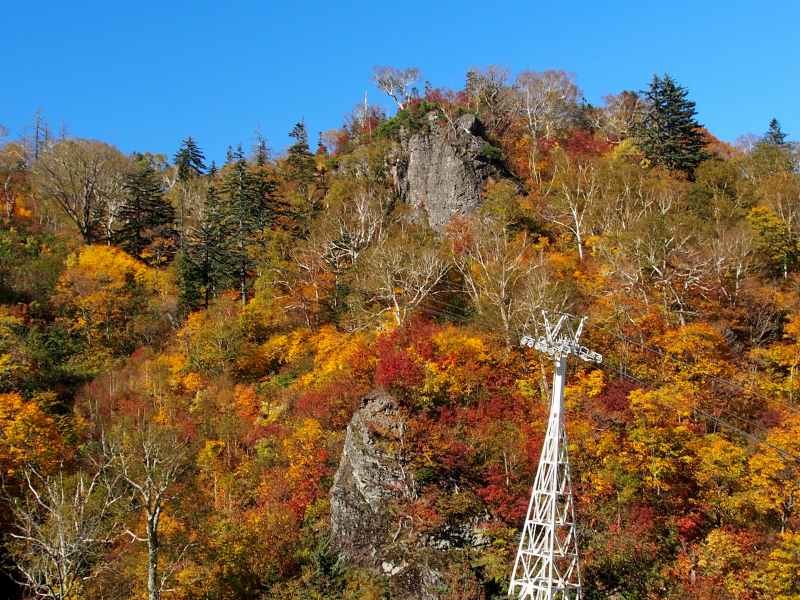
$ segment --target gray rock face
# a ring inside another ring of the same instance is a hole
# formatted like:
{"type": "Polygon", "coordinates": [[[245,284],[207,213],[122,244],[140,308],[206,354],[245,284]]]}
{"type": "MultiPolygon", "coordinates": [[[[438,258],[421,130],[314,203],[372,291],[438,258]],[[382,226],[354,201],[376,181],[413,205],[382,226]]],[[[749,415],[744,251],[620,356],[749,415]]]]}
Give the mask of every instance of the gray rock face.
{"type": "Polygon", "coordinates": [[[491,178],[499,178],[506,174],[486,153],[489,144],[483,136],[483,126],[474,114],[464,114],[452,124],[443,122],[444,118],[433,113],[427,117],[431,123],[430,131],[404,136],[401,142],[402,151],[394,166],[394,179],[401,198],[423,215],[433,230],[441,231],[454,216],[469,214],[481,204],[481,192],[486,181],[491,178]]]}
{"type": "Polygon", "coordinates": [[[439,571],[429,564],[430,552],[423,546],[406,543],[401,534],[409,529],[408,517],[390,514],[390,505],[394,501],[410,501],[413,495],[413,480],[405,474],[402,466],[401,443],[405,422],[396,401],[384,391],[374,391],[364,398],[362,406],[354,415],[347,429],[343,451],[330,494],[332,538],[333,547],[352,564],[368,568],[378,577],[385,578],[391,598],[398,600],[436,600],[442,596],[443,584],[439,571]]]}
{"type": "Polygon", "coordinates": [[[402,467],[398,446],[405,425],[396,401],[385,392],[377,391],[368,395],[363,401],[362,407],[354,415],[347,429],[343,451],[330,493],[331,505],[331,522],[333,541],[339,552],[353,562],[374,565],[380,563],[379,548],[391,542],[391,520],[386,503],[392,499],[410,496],[410,486],[402,467]]]}

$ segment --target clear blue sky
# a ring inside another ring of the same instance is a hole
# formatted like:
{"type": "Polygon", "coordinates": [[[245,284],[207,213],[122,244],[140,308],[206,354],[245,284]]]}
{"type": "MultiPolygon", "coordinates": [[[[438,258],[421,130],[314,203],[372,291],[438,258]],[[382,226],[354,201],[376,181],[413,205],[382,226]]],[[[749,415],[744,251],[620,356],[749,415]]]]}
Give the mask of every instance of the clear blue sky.
{"type": "Polygon", "coordinates": [[[63,123],[71,135],[101,139],[118,145],[123,151],[144,150],[173,154],[183,136],[193,135],[209,157],[221,159],[228,144],[251,146],[257,128],[277,152],[285,149],[292,124],[304,117],[315,142],[317,132],[339,126],[368,88],[371,101],[380,97],[369,81],[373,65],[417,66],[434,86],[461,87],[467,68],[500,63],[511,70],[559,68],[574,73],[587,99],[596,104],[608,93],[645,87],[653,73],[671,72],[696,101],[701,122],[722,139],[731,140],[746,132],[762,133],[775,115],[794,141],[800,138],[800,1],[591,1],[455,2],[438,0],[393,2],[153,1],[125,2],[44,0],[6,3],[2,9],[0,122],[15,136],[28,130],[38,107],[57,131],[63,123]]]}

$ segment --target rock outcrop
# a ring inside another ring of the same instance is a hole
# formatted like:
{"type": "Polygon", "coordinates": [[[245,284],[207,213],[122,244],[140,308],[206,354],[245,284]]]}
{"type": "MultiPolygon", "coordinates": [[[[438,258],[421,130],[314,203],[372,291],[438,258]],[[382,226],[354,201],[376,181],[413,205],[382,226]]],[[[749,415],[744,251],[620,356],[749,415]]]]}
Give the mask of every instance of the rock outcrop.
{"type": "Polygon", "coordinates": [[[382,561],[377,549],[391,540],[391,524],[387,504],[394,498],[408,497],[411,492],[410,483],[404,471],[398,446],[403,434],[405,424],[395,400],[384,391],[375,391],[363,399],[362,406],[354,415],[348,427],[339,466],[330,492],[331,508],[331,522],[333,541],[340,553],[352,561],[361,564],[378,564],[382,561]]]}
{"type": "Polygon", "coordinates": [[[332,539],[333,546],[350,564],[370,569],[376,576],[385,577],[392,598],[399,600],[436,600],[442,587],[441,574],[429,563],[431,552],[428,548],[406,544],[400,534],[403,529],[403,517],[391,513],[391,504],[413,499],[413,481],[403,468],[402,444],[405,422],[397,403],[390,395],[382,391],[374,391],[363,399],[361,408],[355,413],[348,427],[339,466],[330,492],[332,539]]]}
{"type": "Polygon", "coordinates": [[[469,214],[481,204],[483,186],[488,179],[506,177],[507,173],[498,159],[498,149],[494,148],[484,136],[483,126],[475,115],[465,114],[451,123],[444,123],[441,115],[430,113],[427,118],[430,124],[425,130],[413,133],[404,133],[401,137],[401,151],[393,166],[394,181],[401,198],[425,218],[433,230],[441,231],[454,216],[469,214]]]}

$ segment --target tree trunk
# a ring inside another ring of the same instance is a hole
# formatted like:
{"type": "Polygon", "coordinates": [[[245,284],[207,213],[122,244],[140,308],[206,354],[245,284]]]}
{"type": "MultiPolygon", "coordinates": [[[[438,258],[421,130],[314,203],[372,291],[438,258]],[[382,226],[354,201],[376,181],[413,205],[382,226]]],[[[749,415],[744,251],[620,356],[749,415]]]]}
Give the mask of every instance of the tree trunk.
{"type": "Polygon", "coordinates": [[[148,600],[160,600],[160,588],[158,580],[158,566],[159,544],[157,526],[158,528],[157,516],[148,518],[147,532],[148,554],[148,600]]]}

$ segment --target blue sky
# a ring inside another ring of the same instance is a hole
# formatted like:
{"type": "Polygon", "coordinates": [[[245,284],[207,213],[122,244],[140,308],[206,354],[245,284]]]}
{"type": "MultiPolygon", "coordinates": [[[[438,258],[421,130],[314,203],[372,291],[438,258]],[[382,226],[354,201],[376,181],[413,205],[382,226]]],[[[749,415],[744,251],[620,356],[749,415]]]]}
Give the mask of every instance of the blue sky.
{"type": "Polygon", "coordinates": [[[258,129],[276,152],[285,149],[292,124],[304,117],[315,142],[317,132],[339,126],[367,90],[371,100],[389,106],[369,82],[373,65],[417,66],[434,86],[460,87],[468,67],[501,64],[513,72],[554,68],[573,72],[588,101],[598,103],[608,93],[645,87],[653,73],[671,72],[696,101],[701,122],[722,139],[731,140],[746,132],[762,133],[774,115],[794,140],[800,139],[800,1],[606,1],[469,3],[444,1],[366,2],[178,2],[48,1],[11,2],[2,8],[0,121],[15,137],[30,129],[35,111],[40,108],[55,131],[64,125],[70,135],[103,139],[128,152],[135,150],[173,154],[181,139],[192,134],[210,158],[222,159],[228,144],[250,146],[258,129]]]}

